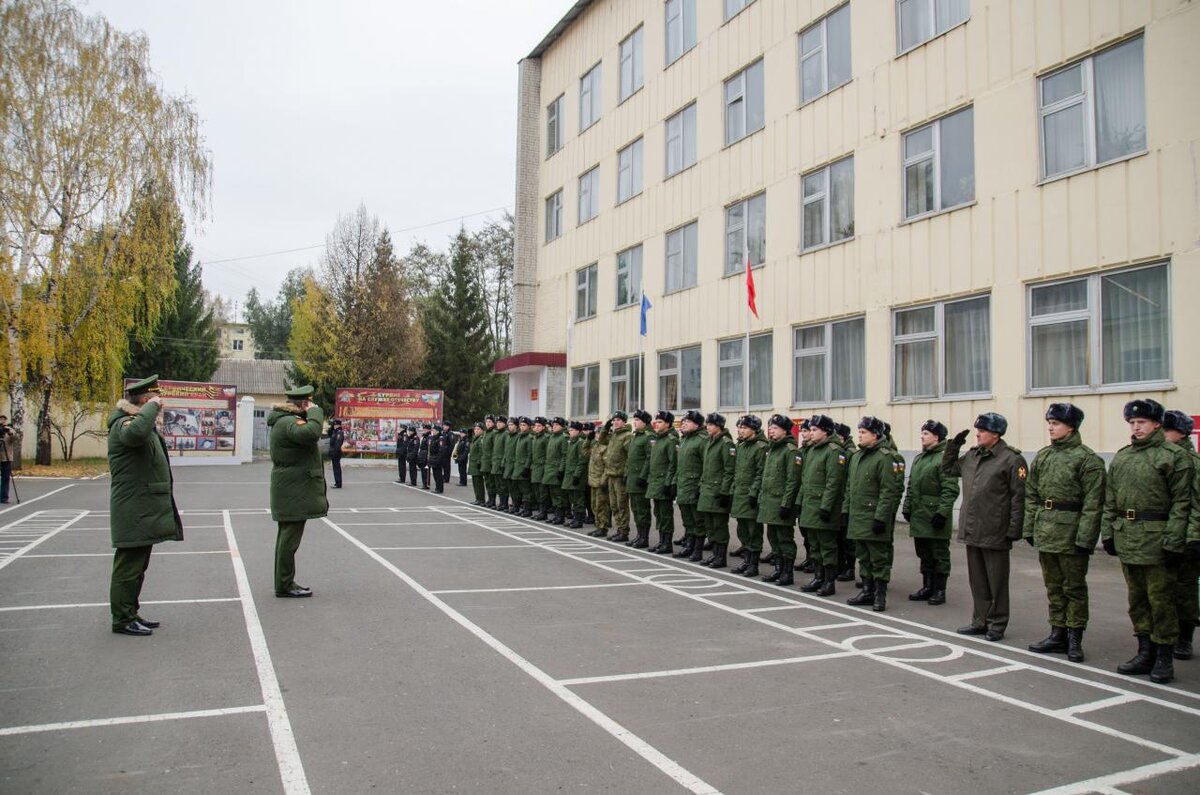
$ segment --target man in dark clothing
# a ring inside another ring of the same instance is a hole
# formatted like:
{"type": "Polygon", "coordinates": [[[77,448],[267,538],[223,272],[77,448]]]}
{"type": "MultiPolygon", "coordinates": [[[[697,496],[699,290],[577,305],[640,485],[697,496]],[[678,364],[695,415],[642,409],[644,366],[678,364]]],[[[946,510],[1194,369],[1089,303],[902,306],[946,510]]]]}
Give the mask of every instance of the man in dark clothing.
{"type": "Polygon", "coordinates": [[[329,454],[334,480],[333,488],[342,489],[342,471],[341,467],[342,451],[342,445],[346,442],[341,419],[333,419],[330,423],[330,428],[328,440],[329,446],[329,454]]]}
{"type": "Polygon", "coordinates": [[[421,488],[425,490],[429,490],[430,469],[430,446],[431,426],[428,424],[423,424],[417,447],[416,463],[420,472],[421,484],[421,488]]]}
{"type": "Polygon", "coordinates": [[[407,464],[409,477],[410,486],[417,487],[419,466],[418,465],[418,455],[420,443],[417,433],[417,429],[415,425],[410,425],[407,431],[405,442],[405,460],[407,464]]]}
{"type": "MultiPolygon", "coordinates": [[[[459,477],[459,486],[467,486],[468,461],[470,455],[471,435],[467,430],[463,430],[456,434],[457,439],[452,453],[453,459],[457,466],[459,477]]],[[[477,422],[477,426],[482,430],[482,424],[477,422]]]]}
{"type": "Polygon", "coordinates": [[[13,458],[13,452],[12,448],[15,443],[15,434],[6,416],[0,414],[0,503],[8,503],[11,478],[11,470],[13,458]]]}
{"type": "Polygon", "coordinates": [[[451,452],[451,446],[447,438],[441,431],[441,426],[435,424],[432,428],[428,451],[429,457],[429,466],[432,471],[434,483],[434,493],[443,493],[446,480],[446,473],[450,466],[451,452]]]}
{"type": "Polygon", "coordinates": [[[444,419],[441,423],[441,433],[443,444],[446,448],[442,466],[442,480],[443,484],[448,483],[451,478],[451,472],[453,460],[452,454],[454,446],[458,439],[458,435],[452,429],[452,423],[448,420],[444,419]]]}

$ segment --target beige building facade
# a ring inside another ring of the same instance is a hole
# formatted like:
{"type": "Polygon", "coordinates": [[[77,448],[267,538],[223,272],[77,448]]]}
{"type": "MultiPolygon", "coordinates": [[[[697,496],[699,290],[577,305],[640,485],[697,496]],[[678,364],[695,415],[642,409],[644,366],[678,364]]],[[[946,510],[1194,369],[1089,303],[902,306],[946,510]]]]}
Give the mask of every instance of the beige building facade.
{"type": "Polygon", "coordinates": [[[241,322],[221,322],[219,326],[219,356],[222,358],[246,360],[253,360],[256,356],[256,347],[250,324],[241,322]]]}
{"type": "Polygon", "coordinates": [[[1043,410],[1054,400],[1070,400],[1085,410],[1084,438],[1099,451],[1115,451],[1128,440],[1120,406],[1137,395],[1200,415],[1200,359],[1190,347],[1200,330],[1195,307],[1200,297],[1200,7],[1185,0],[596,0],[579,2],[519,67],[515,353],[510,411],[601,418],[620,408],[720,411],[728,416],[827,413],[852,426],[866,413],[889,420],[902,449],[915,449],[920,424],[932,416],[956,431],[991,409],[1009,417],[1009,441],[1028,452],[1044,444],[1043,410]],[[747,304],[747,261],[756,290],[757,318],[747,304]]]}

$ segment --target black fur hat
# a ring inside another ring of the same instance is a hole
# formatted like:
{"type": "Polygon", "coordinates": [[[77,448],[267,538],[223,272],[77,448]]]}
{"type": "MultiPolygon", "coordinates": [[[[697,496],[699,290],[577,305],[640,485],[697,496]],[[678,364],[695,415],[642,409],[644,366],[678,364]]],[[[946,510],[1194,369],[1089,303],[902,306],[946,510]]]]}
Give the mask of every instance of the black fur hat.
{"type": "Polygon", "coordinates": [[[705,424],[711,424],[723,429],[726,427],[726,420],[724,416],[717,412],[710,412],[705,419],[705,424]]]}
{"type": "Polygon", "coordinates": [[[761,431],[762,423],[761,418],[751,415],[745,415],[737,420],[736,426],[741,427],[747,427],[756,432],[761,431]]]}
{"type": "Polygon", "coordinates": [[[1053,403],[1048,408],[1045,414],[1045,420],[1056,420],[1072,427],[1077,430],[1084,420],[1084,412],[1080,409],[1072,404],[1068,403],[1053,403]]]}
{"type": "Polygon", "coordinates": [[[988,412],[979,415],[974,424],[974,428],[992,432],[1002,436],[1006,433],[1007,427],[1007,422],[1006,418],[995,412],[988,412]]]}
{"type": "Polygon", "coordinates": [[[887,431],[885,422],[873,416],[863,416],[858,425],[858,429],[866,430],[878,437],[882,437],[886,435],[887,431]]]}
{"type": "Polygon", "coordinates": [[[820,414],[816,414],[809,419],[811,429],[812,428],[821,430],[828,434],[832,434],[836,432],[836,423],[831,416],[820,414]]]}
{"type": "Polygon", "coordinates": [[[786,433],[791,433],[794,423],[790,418],[782,414],[773,414],[768,421],[768,425],[772,425],[778,427],[786,433]]]}
{"type": "Polygon", "coordinates": [[[921,426],[920,430],[930,432],[940,440],[944,441],[948,434],[948,428],[942,423],[933,419],[929,419],[921,426]]]}
{"type": "Polygon", "coordinates": [[[1128,421],[1137,418],[1149,419],[1154,422],[1162,423],[1164,418],[1164,406],[1152,399],[1136,399],[1125,404],[1123,411],[1124,419],[1128,421]]]}
{"type": "Polygon", "coordinates": [[[1173,430],[1188,436],[1193,432],[1194,426],[1194,421],[1192,417],[1179,410],[1171,410],[1164,413],[1162,425],[1165,430],[1173,430]]]}

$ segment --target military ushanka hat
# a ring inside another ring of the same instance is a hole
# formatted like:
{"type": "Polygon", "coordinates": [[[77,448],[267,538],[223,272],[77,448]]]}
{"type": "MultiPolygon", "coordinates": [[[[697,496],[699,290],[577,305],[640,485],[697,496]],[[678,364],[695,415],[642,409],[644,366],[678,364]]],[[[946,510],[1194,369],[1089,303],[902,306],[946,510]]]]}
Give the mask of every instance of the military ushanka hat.
{"type": "Polygon", "coordinates": [[[672,412],[665,410],[661,410],[655,415],[655,419],[662,421],[671,426],[674,422],[674,416],[672,412]]]}
{"type": "Polygon", "coordinates": [[[1173,430],[1188,436],[1193,432],[1194,426],[1194,421],[1192,417],[1179,410],[1171,410],[1165,412],[1163,418],[1163,426],[1164,430],[1173,430]]]}
{"type": "Polygon", "coordinates": [[[564,418],[560,416],[554,416],[550,421],[551,426],[568,427],[568,421],[564,418]]]}
{"type": "Polygon", "coordinates": [[[722,429],[726,428],[726,418],[718,412],[710,412],[705,419],[705,424],[710,424],[722,429]]]}
{"type": "Polygon", "coordinates": [[[1072,404],[1068,403],[1053,403],[1048,408],[1045,414],[1045,420],[1055,420],[1070,426],[1074,429],[1078,429],[1084,419],[1084,412],[1080,409],[1072,404]]]}
{"type": "Polygon", "coordinates": [[[760,430],[762,425],[761,419],[753,415],[745,415],[738,419],[736,423],[736,427],[746,427],[756,432],[760,430]]]}
{"type": "Polygon", "coordinates": [[[1152,399],[1136,399],[1125,404],[1123,411],[1124,419],[1128,421],[1137,418],[1145,418],[1157,423],[1162,423],[1164,416],[1164,406],[1152,399]]]}
{"type": "Polygon", "coordinates": [[[313,395],[315,388],[311,385],[305,385],[284,391],[285,398],[294,399],[302,399],[307,398],[313,395]]]}
{"type": "Polygon", "coordinates": [[[629,417],[627,413],[621,410],[616,410],[618,411],[613,412],[612,419],[619,419],[623,421],[628,421],[629,417]]]}
{"type": "Polygon", "coordinates": [[[786,433],[791,433],[793,426],[793,421],[785,415],[781,414],[773,414],[767,424],[778,427],[786,433]]]}
{"type": "Polygon", "coordinates": [[[884,421],[874,416],[863,416],[857,426],[859,429],[868,431],[877,437],[883,437],[886,433],[884,421]]]}
{"type": "Polygon", "coordinates": [[[832,434],[836,432],[836,423],[831,416],[820,414],[815,414],[810,419],[810,428],[821,430],[828,434],[832,434]]]}
{"type": "Polygon", "coordinates": [[[125,391],[131,396],[140,395],[146,393],[157,393],[161,390],[158,383],[159,379],[159,375],[155,374],[134,383],[129,386],[125,391]]]}
{"type": "Polygon", "coordinates": [[[1007,421],[1005,417],[995,412],[986,412],[978,416],[974,424],[974,428],[995,433],[1002,436],[1007,432],[1007,421]]]}
{"type": "Polygon", "coordinates": [[[704,424],[704,418],[700,411],[692,408],[685,413],[682,419],[691,422],[697,426],[700,426],[704,424]]]}
{"type": "Polygon", "coordinates": [[[929,419],[921,426],[920,430],[929,432],[934,435],[940,440],[945,440],[948,434],[948,430],[944,424],[933,419],[929,419]]]}
{"type": "Polygon", "coordinates": [[[652,417],[649,412],[642,409],[638,409],[633,413],[633,417],[647,424],[648,424],[652,421],[652,417]]]}

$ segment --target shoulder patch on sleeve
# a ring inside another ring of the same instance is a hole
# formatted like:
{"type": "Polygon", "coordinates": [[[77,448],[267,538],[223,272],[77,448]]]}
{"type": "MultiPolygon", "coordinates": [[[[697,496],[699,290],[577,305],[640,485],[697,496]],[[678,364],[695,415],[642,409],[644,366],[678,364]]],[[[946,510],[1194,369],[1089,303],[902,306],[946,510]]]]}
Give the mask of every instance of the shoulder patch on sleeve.
{"type": "Polygon", "coordinates": [[[124,427],[127,426],[131,424],[133,420],[132,418],[127,418],[129,419],[125,419],[121,424],[123,428],[124,427]]]}
{"type": "Polygon", "coordinates": [[[794,455],[794,462],[796,466],[801,466],[803,462],[803,457],[800,455],[794,455]]]}
{"type": "Polygon", "coordinates": [[[1027,469],[1024,465],[1020,465],[1017,470],[1018,477],[1022,480],[1026,479],[1028,474],[1027,469]]]}
{"type": "Polygon", "coordinates": [[[736,447],[734,446],[730,446],[729,449],[729,454],[732,456],[736,456],[736,447]]]}
{"type": "Polygon", "coordinates": [[[902,474],[905,470],[905,463],[902,461],[893,462],[892,468],[894,472],[898,474],[902,474]]]}
{"type": "Polygon", "coordinates": [[[839,466],[844,465],[847,461],[847,456],[843,453],[838,453],[838,462],[839,466]]]}

